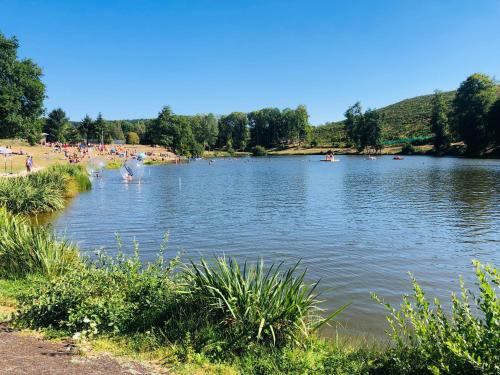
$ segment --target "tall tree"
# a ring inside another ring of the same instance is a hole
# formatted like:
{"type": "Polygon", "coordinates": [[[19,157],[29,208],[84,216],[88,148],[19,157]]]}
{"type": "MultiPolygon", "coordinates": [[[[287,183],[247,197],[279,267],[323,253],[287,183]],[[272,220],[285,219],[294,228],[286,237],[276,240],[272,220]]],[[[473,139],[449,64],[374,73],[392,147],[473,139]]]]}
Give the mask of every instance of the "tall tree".
{"type": "Polygon", "coordinates": [[[17,50],[19,46],[18,40],[14,37],[9,39],[0,33],[0,137],[22,137],[27,139],[31,144],[35,143],[39,140],[43,124],[41,117],[43,113],[43,101],[45,97],[45,85],[41,82],[42,71],[39,66],[30,59],[25,59],[19,60],[17,57],[17,50]]]}
{"type": "Polygon", "coordinates": [[[479,73],[475,73],[467,78],[460,86],[453,101],[454,119],[454,127],[456,132],[462,141],[466,144],[468,153],[478,154],[487,147],[489,142],[488,135],[488,118],[490,110],[497,99],[497,88],[494,82],[489,76],[479,73]]]}
{"type": "Polygon", "coordinates": [[[436,90],[432,100],[432,110],[430,124],[431,122],[431,130],[434,134],[434,150],[439,153],[448,148],[449,144],[448,114],[448,109],[446,103],[442,94],[440,91],[436,90]]]}
{"type": "Polygon", "coordinates": [[[174,120],[174,115],[170,107],[171,106],[164,106],[158,115],[156,119],[148,124],[147,137],[150,143],[165,146],[171,146],[173,141],[173,137],[170,130],[172,124],[174,120]]]}
{"type": "Polygon", "coordinates": [[[199,155],[203,152],[203,147],[195,141],[191,126],[190,120],[188,116],[175,116],[169,106],[165,106],[159,114],[156,120],[151,123],[148,127],[148,133],[147,138],[154,144],[162,145],[173,149],[176,153],[188,156],[199,155]]]}
{"type": "Polygon", "coordinates": [[[500,145],[500,97],[492,107],[489,114],[488,119],[488,131],[489,135],[496,145],[500,145]]]}
{"type": "Polygon", "coordinates": [[[211,113],[207,114],[203,114],[194,116],[191,119],[191,126],[197,143],[202,144],[204,149],[210,149],[215,146],[217,141],[218,131],[218,125],[217,118],[211,113]]]}
{"type": "Polygon", "coordinates": [[[344,122],[344,126],[347,138],[351,145],[358,147],[360,143],[360,128],[363,122],[363,117],[362,108],[360,102],[356,102],[354,105],[348,108],[344,115],[346,118],[344,122]]]}
{"type": "Polygon", "coordinates": [[[248,118],[246,114],[242,112],[234,112],[226,116],[222,116],[219,120],[219,145],[226,145],[229,150],[229,144],[237,150],[242,150],[246,148],[249,139],[248,118]]]}
{"type": "Polygon", "coordinates": [[[66,116],[65,112],[60,108],[58,108],[51,111],[48,116],[45,122],[44,128],[44,132],[47,133],[47,140],[51,142],[66,142],[66,136],[69,125],[69,120],[66,116]]]}
{"type": "Polygon", "coordinates": [[[359,146],[363,149],[367,147],[371,148],[373,151],[377,152],[381,150],[383,146],[382,141],[381,131],[384,119],[382,115],[377,111],[373,109],[368,109],[363,116],[362,136],[360,137],[362,141],[359,146]]]}
{"type": "Polygon", "coordinates": [[[295,109],[296,123],[296,127],[298,135],[298,140],[299,144],[304,141],[306,141],[311,132],[310,126],[308,121],[309,117],[306,106],[304,105],[300,105],[295,109]]]}
{"type": "Polygon", "coordinates": [[[78,130],[79,130],[81,136],[86,142],[88,144],[90,140],[94,133],[94,123],[92,119],[87,115],[83,119],[78,126],[78,130]]]}
{"type": "Polygon", "coordinates": [[[121,121],[107,121],[106,124],[104,134],[104,139],[105,143],[111,143],[112,141],[117,140],[123,141],[125,140],[125,136],[122,128],[121,121]]]}
{"type": "Polygon", "coordinates": [[[99,112],[97,117],[93,124],[92,130],[93,134],[92,133],[92,138],[100,143],[104,143],[104,137],[106,129],[106,122],[103,118],[101,112],[99,112]]]}

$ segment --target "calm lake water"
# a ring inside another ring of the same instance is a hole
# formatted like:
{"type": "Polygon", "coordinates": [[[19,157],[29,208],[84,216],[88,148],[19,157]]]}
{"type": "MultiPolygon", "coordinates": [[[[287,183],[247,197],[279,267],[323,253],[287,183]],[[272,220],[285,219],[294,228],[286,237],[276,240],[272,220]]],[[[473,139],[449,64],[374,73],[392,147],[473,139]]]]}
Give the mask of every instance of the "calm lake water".
{"type": "Polygon", "coordinates": [[[411,157],[395,162],[390,155],[371,162],[360,156],[340,156],[340,163],[323,163],[320,156],[294,157],[219,159],[210,166],[206,160],[183,165],[167,165],[147,168],[142,183],[124,183],[116,171],[106,171],[103,178],[94,182],[92,191],[79,195],[61,215],[54,219],[56,229],[88,250],[103,246],[111,250],[116,249],[115,233],[119,233],[127,250],[131,251],[133,237],[139,241],[142,254],[147,260],[153,258],[166,231],[170,234],[169,251],[171,255],[182,249],[186,259],[223,253],[242,259],[292,263],[302,258],[302,268],[308,267],[308,281],[321,280],[321,290],[325,308],[332,309],[348,302],[353,303],[339,319],[350,334],[381,336],[385,328],[385,311],[370,299],[370,292],[375,292],[391,303],[399,304],[402,294],[412,290],[407,272],[415,274],[429,295],[448,300],[452,290],[457,290],[458,278],[462,274],[471,287],[474,280],[470,260],[475,259],[500,265],[500,161],[445,158],[411,157]]]}

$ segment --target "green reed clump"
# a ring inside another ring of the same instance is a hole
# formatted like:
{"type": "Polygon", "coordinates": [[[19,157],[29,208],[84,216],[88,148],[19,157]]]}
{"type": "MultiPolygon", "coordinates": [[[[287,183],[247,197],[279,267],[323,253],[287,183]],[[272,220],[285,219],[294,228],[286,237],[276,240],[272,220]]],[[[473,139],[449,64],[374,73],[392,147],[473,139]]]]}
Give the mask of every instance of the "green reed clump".
{"type": "Polygon", "coordinates": [[[282,273],[281,265],[272,265],[266,270],[262,261],[255,265],[250,265],[245,262],[241,268],[236,260],[218,256],[212,264],[203,259],[197,264],[193,263],[186,273],[192,298],[198,308],[198,314],[205,316],[207,322],[214,331],[216,337],[235,351],[244,351],[253,345],[261,345],[280,348],[289,345],[304,345],[312,333],[343,310],[345,305],[326,318],[321,317],[322,312],[315,291],[317,284],[307,285],[304,281],[306,272],[297,272],[298,263],[282,273]]]}
{"type": "Polygon", "coordinates": [[[55,165],[48,168],[47,172],[52,173],[65,175],[70,177],[70,180],[74,180],[79,192],[87,191],[91,189],[92,185],[87,172],[85,168],[81,165],[62,164],[60,165],[55,165]]]}
{"type": "Polygon", "coordinates": [[[54,277],[62,274],[68,270],[73,268],[80,263],[78,250],[71,243],[57,239],[50,228],[41,226],[31,226],[26,218],[9,213],[5,207],[0,207],[0,277],[5,278],[20,278],[32,274],[38,274],[50,277],[54,277]]]}
{"type": "MultiPolygon", "coordinates": [[[[406,295],[399,311],[388,304],[384,305],[391,311],[388,319],[391,329],[389,333],[393,346],[381,359],[380,373],[419,374],[500,374],[500,302],[498,298],[500,283],[500,275],[497,269],[492,266],[483,266],[478,261],[474,261],[479,293],[477,297],[460,280],[461,296],[452,295],[452,310],[450,316],[446,315],[439,301],[434,299],[434,309],[425,296],[424,292],[415,279],[413,279],[413,299],[406,295]]],[[[374,300],[381,301],[376,295],[374,300]]]]}
{"type": "Polygon", "coordinates": [[[90,189],[91,185],[90,181],[84,169],[80,166],[62,165],[53,166],[43,171],[31,174],[25,177],[3,178],[0,179],[0,206],[4,206],[14,213],[19,214],[34,214],[57,211],[64,208],[66,198],[75,195],[76,192],[90,189]]]}

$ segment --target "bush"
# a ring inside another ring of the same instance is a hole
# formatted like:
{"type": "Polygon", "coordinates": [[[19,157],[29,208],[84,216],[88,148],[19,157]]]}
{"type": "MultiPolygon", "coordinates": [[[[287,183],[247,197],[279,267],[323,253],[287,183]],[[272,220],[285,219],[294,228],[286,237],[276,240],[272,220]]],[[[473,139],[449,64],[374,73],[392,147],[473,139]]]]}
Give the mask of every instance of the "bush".
{"type": "Polygon", "coordinates": [[[135,132],[128,132],[126,136],[126,142],[127,144],[136,145],[140,143],[140,139],[138,134],[135,132]]]}
{"type": "Polygon", "coordinates": [[[105,334],[129,334],[137,332],[153,332],[160,342],[171,345],[176,344],[185,351],[199,353],[218,359],[227,358],[261,348],[278,349],[286,347],[306,346],[315,330],[338,314],[344,307],[324,319],[319,316],[320,312],[314,291],[315,286],[309,287],[303,283],[304,273],[296,275],[297,265],[282,273],[279,266],[265,270],[262,262],[255,266],[244,265],[242,270],[236,261],[216,258],[212,267],[203,259],[200,264],[193,264],[182,272],[173,273],[179,258],[166,264],[161,255],[155,263],[144,265],[140,262],[137,247],[134,257],[125,257],[121,252],[114,258],[101,254],[96,261],[88,261],[85,267],[71,270],[61,276],[36,286],[20,298],[21,308],[17,322],[22,326],[34,328],[48,328],[64,334],[73,334],[89,336],[105,334]]]}
{"type": "MultiPolygon", "coordinates": [[[[452,312],[450,318],[445,314],[439,301],[435,298],[433,310],[419,284],[413,278],[413,302],[408,295],[404,297],[402,305],[399,311],[387,304],[385,305],[390,311],[389,321],[391,330],[390,334],[393,346],[382,359],[381,373],[426,374],[500,374],[500,305],[497,294],[500,283],[500,275],[497,269],[490,266],[483,266],[474,260],[480,295],[476,298],[460,281],[461,296],[452,295],[452,312]]],[[[374,295],[375,300],[382,302],[374,295]]]]}
{"type": "Polygon", "coordinates": [[[257,145],[252,150],[253,157],[254,156],[265,156],[267,155],[267,151],[263,146],[257,145]]]}
{"type": "Polygon", "coordinates": [[[166,318],[165,314],[175,297],[175,287],[169,276],[174,266],[174,262],[164,263],[163,257],[159,256],[156,262],[144,265],[140,262],[138,253],[131,257],[125,257],[120,251],[118,256],[113,258],[101,253],[96,261],[90,261],[81,269],[71,271],[61,276],[34,287],[31,291],[20,297],[21,310],[17,321],[19,325],[35,328],[48,328],[66,334],[90,336],[106,333],[126,333],[149,330],[153,327],[160,327],[166,318]]]}
{"type": "Polygon", "coordinates": [[[409,143],[405,143],[402,148],[401,153],[401,154],[406,155],[411,155],[415,153],[415,148],[409,143]]]}
{"type": "Polygon", "coordinates": [[[32,274],[38,274],[51,277],[57,276],[75,267],[79,264],[79,254],[76,248],[71,244],[66,241],[61,241],[55,238],[50,228],[39,226],[31,226],[29,222],[25,218],[11,214],[4,208],[0,207],[0,226],[2,229],[0,232],[0,277],[9,278],[17,278],[26,276],[32,274]]]}

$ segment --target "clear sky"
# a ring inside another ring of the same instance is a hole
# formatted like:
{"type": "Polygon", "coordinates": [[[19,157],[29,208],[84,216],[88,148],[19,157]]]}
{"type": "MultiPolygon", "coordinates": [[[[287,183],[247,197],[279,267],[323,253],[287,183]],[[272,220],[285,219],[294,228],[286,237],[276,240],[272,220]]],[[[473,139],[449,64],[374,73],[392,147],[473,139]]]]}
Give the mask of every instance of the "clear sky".
{"type": "Polygon", "coordinates": [[[47,110],[62,106],[72,120],[79,120],[87,113],[94,117],[100,110],[106,119],[154,118],[163,105],[170,105],[176,114],[212,113],[223,114],[233,111],[249,111],[266,107],[295,107],[300,104],[307,105],[313,124],[342,119],[345,108],[359,100],[366,107],[380,107],[413,96],[432,93],[434,89],[452,90],[472,72],[481,72],[498,77],[500,73],[500,0],[354,0],[350,1],[281,0],[213,1],[207,0],[121,0],[112,1],[0,0],[0,31],[8,36],[16,35],[21,42],[20,57],[32,57],[43,69],[48,98],[46,104],[47,110]]]}

